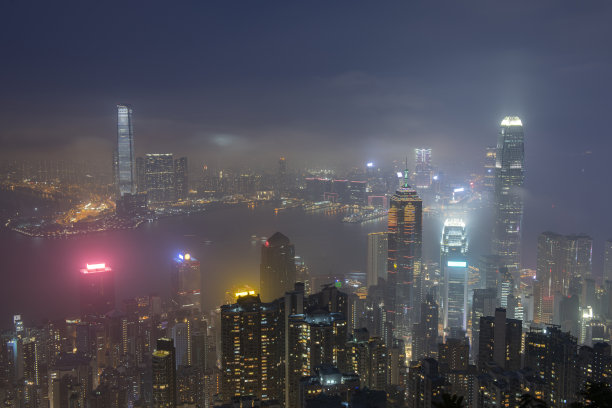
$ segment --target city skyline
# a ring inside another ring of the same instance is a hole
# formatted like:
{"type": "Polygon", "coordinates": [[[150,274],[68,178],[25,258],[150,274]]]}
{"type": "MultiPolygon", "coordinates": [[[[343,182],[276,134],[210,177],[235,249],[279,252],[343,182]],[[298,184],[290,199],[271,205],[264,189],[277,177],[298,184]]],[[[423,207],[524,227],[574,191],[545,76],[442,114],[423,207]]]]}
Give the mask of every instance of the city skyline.
{"type": "Polygon", "coordinates": [[[8,408],[175,408],[179,407],[362,408],[592,407],[612,400],[612,230],[609,224],[608,112],[612,61],[612,4],[603,2],[561,3],[551,1],[403,3],[180,2],[121,3],[112,1],[93,4],[8,3],[0,5],[0,47],[5,58],[0,66],[0,233],[0,401],[8,408]]]}

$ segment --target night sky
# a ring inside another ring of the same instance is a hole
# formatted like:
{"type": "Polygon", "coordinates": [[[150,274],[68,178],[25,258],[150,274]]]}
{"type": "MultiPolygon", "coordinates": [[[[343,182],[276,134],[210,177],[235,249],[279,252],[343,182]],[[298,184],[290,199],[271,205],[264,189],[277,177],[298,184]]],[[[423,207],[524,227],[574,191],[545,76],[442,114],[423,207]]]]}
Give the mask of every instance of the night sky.
{"type": "Polygon", "coordinates": [[[237,163],[272,168],[280,154],[286,155],[290,168],[307,164],[339,168],[369,161],[382,162],[400,158],[418,146],[432,146],[436,164],[450,170],[480,167],[485,146],[495,144],[499,121],[506,115],[519,115],[525,124],[527,165],[524,235],[528,263],[534,263],[536,234],[548,229],[564,233],[587,232],[595,236],[595,273],[600,273],[603,240],[612,236],[610,209],[610,97],[612,89],[612,3],[604,1],[572,2],[550,1],[493,2],[489,1],[389,2],[322,1],[290,2],[273,1],[89,2],[7,1],[0,2],[0,157],[73,157],[109,162],[116,134],[115,103],[133,104],[137,153],[162,152],[188,155],[193,163],[214,165],[237,163]]]}

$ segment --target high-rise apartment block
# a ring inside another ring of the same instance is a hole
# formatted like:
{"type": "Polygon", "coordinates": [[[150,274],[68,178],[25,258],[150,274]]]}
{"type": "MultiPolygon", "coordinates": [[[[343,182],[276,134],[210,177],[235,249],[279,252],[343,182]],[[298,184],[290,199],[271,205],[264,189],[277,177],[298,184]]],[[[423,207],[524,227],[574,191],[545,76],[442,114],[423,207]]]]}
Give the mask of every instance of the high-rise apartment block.
{"type": "Polygon", "coordinates": [[[288,349],[288,374],[285,379],[288,392],[286,396],[285,406],[299,406],[299,385],[301,377],[308,376],[318,365],[334,366],[342,372],[347,372],[349,368],[347,353],[348,324],[343,314],[319,310],[312,313],[290,315],[288,323],[287,339],[288,349]]]}
{"type": "Polygon", "coordinates": [[[527,334],[525,340],[525,366],[531,368],[536,376],[543,380],[545,385],[545,401],[551,406],[561,406],[575,400],[579,390],[576,379],[577,354],[577,345],[576,338],[569,334],[561,331],[558,327],[551,326],[544,329],[532,328],[527,334]]]}
{"type": "Polygon", "coordinates": [[[378,284],[378,279],[387,279],[387,266],[388,244],[388,235],[384,232],[377,232],[368,234],[367,246],[367,259],[366,280],[368,288],[378,284]]]}
{"type": "Polygon", "coordinates": [[[496,308],[494,316],[484,316],[480,318],[480,322],[478,360],[478,367],[480,371],[486,371],[488,365],[493,364],[505,370],[517,370],[521,368],[522,328],[522,322],[518,320],[506,318],[506,310],[501,308],[496,308]]]}
{"type": "Polygon", "coordinates": [[[262,400],[282,400],[282,380],[284,372],[282,338],[282,318],[277,303],[262,303],[258,295],[240,296],[235,304],[221,306],[221,354],[222,386],[221,392],[223,400],[230,401],[236,397],[252,397],[262,400]]]}

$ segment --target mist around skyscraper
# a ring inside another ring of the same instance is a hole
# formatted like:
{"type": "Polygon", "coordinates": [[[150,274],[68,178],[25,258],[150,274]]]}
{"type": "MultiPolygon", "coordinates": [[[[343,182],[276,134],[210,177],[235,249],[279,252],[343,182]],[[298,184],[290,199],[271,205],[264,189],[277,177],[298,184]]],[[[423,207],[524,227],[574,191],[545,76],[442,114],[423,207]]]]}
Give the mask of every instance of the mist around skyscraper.
{"type": "Polygon", "coordinates": [[[601,2],[421,2],[367,3],[339,2],[118,2],[6,2],[0,6],[2,63],[0,67],[0,247],[0,406],[8,408],[389,408],[608,407],[612,399],[612,232],[609,220],[609,112],[612,4],[601,2]]]}

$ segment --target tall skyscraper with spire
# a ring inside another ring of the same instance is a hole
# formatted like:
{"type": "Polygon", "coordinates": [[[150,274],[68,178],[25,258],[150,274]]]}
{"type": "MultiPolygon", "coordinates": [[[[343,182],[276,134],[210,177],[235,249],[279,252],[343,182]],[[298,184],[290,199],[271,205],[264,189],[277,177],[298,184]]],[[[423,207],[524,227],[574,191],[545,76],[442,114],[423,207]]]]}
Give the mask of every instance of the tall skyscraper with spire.
{"type": "Polygon", "coordinates": [[[132,115],[132,109],[127,105],[117,105],[118,120],[117,137],[117,148],[114,160],[116,183],[119,196],[122,196],[127,193],[132,194],[136,193],[136,167],[134,145],[132,115]]]}
{"type": "Polygon", "coordinates": [[[510,270],[519,270],[521,265],[521,244],[523,205],[522,189],[524,178],[524,136],[522,122],[518,116],[507,116],[502,121],[497,143],[495,174],[495,212],[493,240],[493,253],[504,258],[504,263],[510,270]]]}
{"type": "Polygon", "coordinates": [[[394,337],[398,338],[407,337],[413,324],[419,319],[415,314],[417,305],[421,302],[418,284],[420,282],[421,264],[422,232],[422,201],[417,194],[416,190],[409,185],[409,172],[406,168],[401,186],[392,197],[388,217],[388,265],[387,284],[385,296],[385,307],[387,311],[387,318],[394,326],[394,337]]]}

